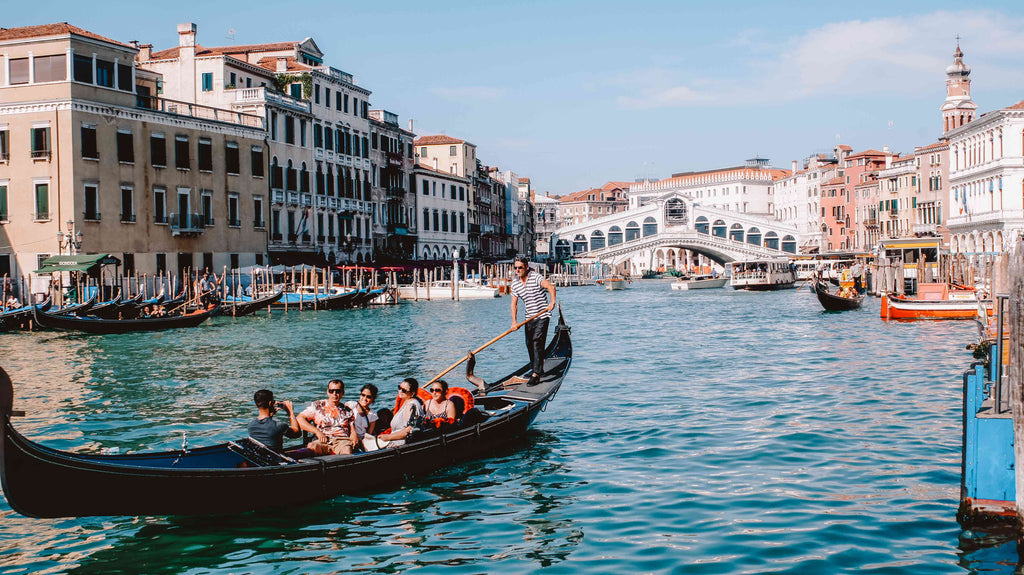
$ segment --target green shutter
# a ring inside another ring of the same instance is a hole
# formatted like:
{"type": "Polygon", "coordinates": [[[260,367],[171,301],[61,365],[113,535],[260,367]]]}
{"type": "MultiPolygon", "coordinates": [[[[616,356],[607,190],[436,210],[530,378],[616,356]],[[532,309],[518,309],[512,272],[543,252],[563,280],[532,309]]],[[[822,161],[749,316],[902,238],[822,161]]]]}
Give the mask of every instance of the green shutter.
{"type": "Polygon", "coordinates": [[[0,188],[0,220],[7,220],[8,218],[7,186],[3,184],[0,188]]]}
{"type": "Polygon", "coordinates": [[[916,196],[914,197],[912,197],[912,208],[916,208],[917,206],[916,196]]]}
{"type": "Polygon", "coordinates": [[[49,219],[48,200],[48,184],[36,184],[36,215],[37,219],[49,219]]]}
{"type": "Polygon", "coordinates": [[[212,73],[202,73],[202,91],[213,91],[213,82],[212,73]]]}

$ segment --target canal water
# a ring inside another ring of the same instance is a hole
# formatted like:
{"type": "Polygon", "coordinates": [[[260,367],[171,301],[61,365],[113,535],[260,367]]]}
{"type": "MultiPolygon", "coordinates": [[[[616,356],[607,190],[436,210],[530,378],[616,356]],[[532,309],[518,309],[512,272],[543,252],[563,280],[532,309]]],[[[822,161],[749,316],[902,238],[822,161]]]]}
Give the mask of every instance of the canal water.
{"type": "MultiPolygon", "coordinates": [[[[574,363],[560,393],[523,441],[490,457],[409,482],[402,489],[232,517],[27,519],[0,500],[0,573],[331,573],[337,572],[556,573],[954,573],[968,571],[1012,571],[1018,561],[1015,542],[992,535],[961,531],[955,520],[959,492],[962,374],[972,360],[963,347],[977,336],[973,322],[882,323],[875,299],[862,311],[826,315],[808,290],[757,294],[724,290],[673,292],[666,281],[647,280],[615,293],[595,287],[565,288],[558,292],[574,337],[574,363]]],[[[387,405],[403,376],[426,379],[509,326],[508,297],[486,301],[411,303],[392,308],[217,319],[193,330],[113,336],[30,333],[0,334],[0,362],[15,380],[16,408],[29,412],[15,424],[31,438],[58,449],[82,451],[176,449],[186,431],[192,447],[237,438],[253,415],[252,392],[264,386],[300,405],[323,396],[327,379],[343,377],[352,400],[363,383],[376,382],[387,405]]],[[[477,372],[489,380],[526,362],[522,335],[517,332],[481,354],[477,372]]],[[[54,476],[52,489],[76,491],[54,476]]]]}

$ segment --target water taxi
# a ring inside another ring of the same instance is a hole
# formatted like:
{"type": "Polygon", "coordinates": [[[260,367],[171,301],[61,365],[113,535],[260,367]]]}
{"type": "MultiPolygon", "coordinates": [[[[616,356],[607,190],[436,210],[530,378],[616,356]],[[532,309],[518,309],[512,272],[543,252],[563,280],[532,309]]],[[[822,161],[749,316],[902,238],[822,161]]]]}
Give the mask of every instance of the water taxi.
{"type": "Polygon", "coordinates": [[[975,319],[983,315],[992,316],[991,302],[979,299],[976,291],[972,288],[941,283],[919,283],[916,298],[887,294],[882,297],[880,315],[882,319],[975,319]]]}
{"type": "Polygon", "coordinates": [[[787,259],[765,259],[733,262],[729,263],[730,277],[730,284],[733,288],[754,291],[763,291],[793,288],[796,280],[794,268],[787,259]]]}
{"type": "Polygon", "coordinates": [[[728,278],[707,274],[682,276],[671,283],[671,289],[687,291],[697,289],[711,289],[724,287],[729,280],[728,278]]]}

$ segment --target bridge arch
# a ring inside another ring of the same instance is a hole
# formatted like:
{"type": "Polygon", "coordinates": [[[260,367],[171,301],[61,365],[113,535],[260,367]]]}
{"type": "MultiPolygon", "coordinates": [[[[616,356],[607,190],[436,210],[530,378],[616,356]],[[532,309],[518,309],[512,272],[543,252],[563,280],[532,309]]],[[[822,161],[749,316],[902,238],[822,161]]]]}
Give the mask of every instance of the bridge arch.
{"type": "Polygon", "coordinates": [[[643,227],[642,229],[644,237],[654,235],[658,233],[658,225],[656,219],[653,217],[646,217],[643,222],[643,227]]]}
{"type": "Polygon", "coordinates": [[[707,217],[703,216],[698,216],[695,221],[695,228],[698,233],[705,234],[709,234],[709,222],[707,217]]]}
{"type": "Polygon", "coordinates": [[[735,223],[730,226],[729,237],[732,240],[740,242],[744,241],[744,230],[741,224],[735,223]]]}
{"type": "Polygon", "coordinates": [[[626,242],[640,238],[640,227],[635,221],[631,221],[627,223],[625,231],[625,238],[626,242]]]}
{"type": "Polygon", "coordinates": [[[600,249],[605,247],[605,237],[603,232],[599,230],[595,230],[591,233],[590,242],[590,249],[595,250],[600,249]]]}
{"type": "Polygon", "coordinates": [[[608,245],[610,246],[617,245],[623,243],[623,234],[622,229],[618,226],[613,226],[609,229],[608,236],[608,245]]]}

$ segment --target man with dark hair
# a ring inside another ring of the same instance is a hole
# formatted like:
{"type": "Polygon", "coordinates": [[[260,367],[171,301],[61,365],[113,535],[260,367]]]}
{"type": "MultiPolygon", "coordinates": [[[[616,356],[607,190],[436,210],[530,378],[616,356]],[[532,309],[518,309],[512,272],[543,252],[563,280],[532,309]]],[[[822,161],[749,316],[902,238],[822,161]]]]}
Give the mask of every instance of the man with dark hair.
{"type": "Polygon", "coordinates": [[[263,389],[254,392],[254,401],[260,414],[248,424],[248,430],[249,436],[276,452],[283,451],[283,436],[294,438],[300,436],[300,429],[294,414],[291,401],[275,402],[273,392],[263,389]],[[289,424],[273,420],[273,417],[279,406],[284,408],[289,415],[289,424]]]}
{"type": "Polygon", "coordinates": [[[298,425],[302,429],[317,436],[306,446],[317,455],[348,455],[352,453],[352,448],[359,444],[354,421],[356,414],[343,402],[344,384],[341,379],[331,379],[328,384],[328,397],[312,403],[297,416],[298,425]]]}
{"type": "Polygon", "coordinates": [[[543,371],[544,350],[551,311],[554,307],[556,298],[555,287],[539,273],[530,269],[528,259],[524,257],[517,257],[514,262],[514,276],[511,287],[511,311],[513,327],[518,327],[517,319],[518,303],[521,299],[525,307],[525,319],[529,319],[538,314],[542,315],[527,322],[525,326],[525,337],[531,363],[532,373],[527,384],[532,386],[538,384],[543,371]]]}

